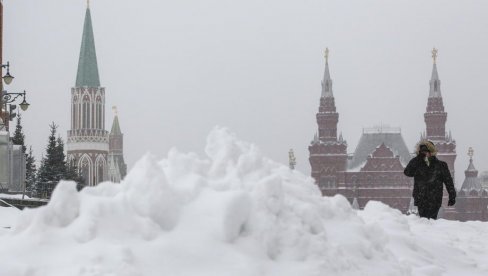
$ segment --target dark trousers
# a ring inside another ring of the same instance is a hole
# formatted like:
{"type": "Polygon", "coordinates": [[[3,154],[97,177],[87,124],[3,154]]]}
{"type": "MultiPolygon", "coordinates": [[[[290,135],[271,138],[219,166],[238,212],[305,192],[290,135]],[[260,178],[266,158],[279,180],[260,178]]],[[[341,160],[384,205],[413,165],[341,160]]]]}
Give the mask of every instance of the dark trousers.
{"type": "Polygon", "coordinates": [[[437,217],[440,207],[425,206],[418,206],[418,212],[420,217],[428,218],[429,219],[437,219],[437,217]]]}

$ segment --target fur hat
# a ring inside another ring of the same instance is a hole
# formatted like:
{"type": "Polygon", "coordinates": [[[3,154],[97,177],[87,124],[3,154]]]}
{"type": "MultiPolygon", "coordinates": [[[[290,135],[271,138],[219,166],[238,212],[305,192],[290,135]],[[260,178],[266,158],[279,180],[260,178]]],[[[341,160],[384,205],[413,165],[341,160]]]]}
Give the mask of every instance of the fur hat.
{"type": "Polygon", "coordinates": [[[430,153],[434,156],[437,154],[437,150],[433,142],[429,140],[423,140],[419,142],[416,147],[416,154],[418,155],[420,152],[420,147],[423,145],[427,147],[430,153]]]}

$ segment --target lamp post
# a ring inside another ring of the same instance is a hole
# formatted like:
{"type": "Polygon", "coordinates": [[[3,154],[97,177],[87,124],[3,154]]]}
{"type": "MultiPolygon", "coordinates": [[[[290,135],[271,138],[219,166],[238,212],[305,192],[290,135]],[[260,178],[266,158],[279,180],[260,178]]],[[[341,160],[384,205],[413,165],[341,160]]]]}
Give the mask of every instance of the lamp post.
{"type": "MultiPolygon", "coordinates": [[[[8,122],[6,122],[6,118],[4,118],[4,113],[3,109],[5,106],[5,112],[7,111],[6,106],[7,102],[10,103],[9,101],[11,97],[12,96],[6,96],[10,94],[3,90],[3,82],[7,85],[11,84],[14,78],[10,73],[9,70],[9,62],[6,63],[8,64],[0,64],[0,74],[3,68],[7,68],[7,73],[2,77],[3,81],[0,81],[0,89],[1,93],[0,100],[0,128],[1,130],[4,126],[8,131],[8,122]]],[[[24,92],[24,102],[25,100],[25,90],[24,92]]],[[[14,100],[17,98],[16,96],[14,100]]]]}
{"type": "Polygon", "coordinates": [[[20,97],[22,97],[22,101],[19,105],[22,111],[26,111],[30,105],[26,100],[26,91],[24,90],[23,92],[17,93],[10,93],[4,90],[1,97],[0,97],[3,103],[3,106],[6,113],[7,109],[7,105],[10,104],[9,114],[8,119],[5,115],[4,122],[5,127],[6,125],[6,129],[8,132],[8,125],[9,127],[8,121],[12,121],[15,116],[18,115],[14,112],[12,112],[16,109],[17,105],[11,103],[13,103],[20,97]]]}

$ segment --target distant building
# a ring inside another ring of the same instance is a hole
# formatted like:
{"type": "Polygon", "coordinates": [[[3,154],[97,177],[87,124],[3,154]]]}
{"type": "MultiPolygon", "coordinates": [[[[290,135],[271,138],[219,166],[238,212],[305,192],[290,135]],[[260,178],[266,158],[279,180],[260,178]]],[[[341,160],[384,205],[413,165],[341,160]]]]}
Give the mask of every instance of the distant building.
{"type": "Polygon", "coordinates": [[[109,180],[113,182],[118,183],[126,176],[127,172],[127,166],[124,160],[123,151],[123,134],[121,131],[117,112],[114,106],[115,116],[113,122],[111,131],[109,137],[109,149],[108,160],[109,176],[109,180]]]}
{"type": "MultiPolygon", "coordinates": [[[[109,163],[110,141],[111,137],[105,127],[105,88],[101,87],[100,83],[90,9],[91,8],[87,7],[85,16],[82,39],[75,87],[71,88],[71,127],[68,132],[67,147],[67,157],[70,164],[75,165],[80,172],[87,186],[94,186],[101,182],[114,178],[109,174],[109,163]]],[[[120,162],[120,153],[116,148],[113,156],[115,156],[115,162],[120,162]]],[[[125,174],[124,170],[119,173],[110,170],[118,175],[114,177],[118,179],[125,174]]],[[[111,138],[118,141],[117,134],[111,138]]],[[[119,146],[118,142],[113,142],[114,145],[119,146]]],[[[125,164],[119,166],[123,169],[125,164]]]]}
{"type": "MultiPolygon", "coordinates": [[[[337,129],[339,114],[336,109],[328,62],[328,49],[326,55],[325,73],[323,78],[319,109],[317,116],[318,131],[309,147],[311,169],[311,174],[319,188],[324,196],[332,196],[336,194],[343,194],[356,209],[363,209],[369,200],[378,200],[405,213],[415,213],[412,197],[413,179],[405,176],[403,172],[410,159],[416,155],[408,150],[401,133],[401,129],[382,126],[364,129],[360,140],[353,154],[347,154],[347,143],[337,129]]],[[[438,158],[446,162],[454,179],[454,164],[456,157],[456,143],[450,132],[446,132],[445,126],[447,119],[447,113],[444,108],[439,77],[436,64],[437,50],[433,49],[434,60],[426,111],[424,115],[427,130],[419,138],[431,140],[438,149],[438,158]]],[[[448,196],[445,190],[442,207],[438,216],[446,219],[469,220],[487,220],[486,213],[487,203],[484,199],[484,192],[480,190],[481,182],[477,177],[476,170],[476,189],[465,189],[459,192],[458,203],[453,207],[446,207],[448,196]]],[[[469,183],[473,182],[473,167],[472,162],[466,174],[469,183]]]]}
{"type": "Polygon", "coordinates": [[[488,190],[483,186],[482,179],[478,177],[478,172],[474,166],[472,149],[469,153],[470,157],[468,168],[465,172],[465,179],[461,188],[458,194],[457,201],[455,208],[457,213],[455,218],[462,221],[477,220],[488,221],[488,190]]]}
{"type": "Polygon", "coordinates": [[[379,200],[406,213],[409,208],[411,200],[412,180],[403,174],[404,167],[412,157],[402,137],[400,129],[382,126],[364,129],[360,140],[353,154],[347,155],[347,142],[343,139],[342,134],[338,135],[337,128],[339,114],[336,109],[332,83],[328,62],[328,56],[326,56],[326,62],[319,108],[317,115],[318,131],[309,147],[312,175],[324,196],[331,196],[337,194],[342,194],[357,208],[362,209],[369,200],[379,200]]]}

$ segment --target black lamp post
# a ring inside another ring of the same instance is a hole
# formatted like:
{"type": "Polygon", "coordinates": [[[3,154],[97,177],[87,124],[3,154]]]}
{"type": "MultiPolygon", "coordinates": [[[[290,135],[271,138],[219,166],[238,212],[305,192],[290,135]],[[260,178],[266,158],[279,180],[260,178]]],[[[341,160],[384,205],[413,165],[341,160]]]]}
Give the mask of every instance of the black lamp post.
{"type": "MultiPolygon", "coordinates": [[[[7,92],[3,90],[3,82],[7,85],[11,84],[14,78],[10,73],[9,70],[9,62],[6,63],[8,64],[0,64],[1,66],[0,70],[1,69],[5,68],[7,69],[7,73],[2,77],[3,81],[4,82],[0,81],[0,89],[1,93],[0,98],[0,125],[1,125],[7,126],[6,121],[5,123],[5,118],[3,118],[3,112],[2,110],[5,105],[5,112],[6,110],[6,103],[4,103],[4,98],[6,98],[5,93],[7,93],[7,92]]],[[[2,127],[0,126],[0,130],[2,127]]]]}
{"type": "Polygon", "coordinates": [[[9,72],[9,62],[6,63],[8,64],[2,65],[4,64],[0,65],[3,67],[1,68],[5,68],[7,69],[7,73],[2,77],[5,83],[5,84],[10,85],[14,78],[9,72]]]}
{"type": "Polygon", "coordinates": [[[10,104],[10,114],[8,120],[11,121],[14,119],[17,114],[13,112],[12,111],[16,109],[16,105],[10,103],[14,103],[18,98],[22,96],[23,97],[23,101],[19,104],[20,108],[24,111],[26,111],[30,105],[26,100],[26,91],[24,90],[23,92],[19,93],[8,93],[7,91],[3,91],[2,98],[4,106],[4,109],[7,110],[7,104],[10,104]]]}

